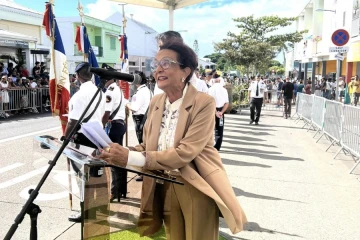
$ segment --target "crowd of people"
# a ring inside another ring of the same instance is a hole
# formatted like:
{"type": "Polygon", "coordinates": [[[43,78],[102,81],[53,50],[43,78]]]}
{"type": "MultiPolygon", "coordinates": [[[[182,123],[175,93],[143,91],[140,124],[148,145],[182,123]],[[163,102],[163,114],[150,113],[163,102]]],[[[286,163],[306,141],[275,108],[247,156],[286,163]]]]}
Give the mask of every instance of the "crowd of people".
{"type": "Polygon", "coordinates": [[[50,105],[48,92],[43,92],[41,96],[40,93],[35,91],[36,89],[47,88],[49,87],[49,76],[46,70],[45,63],[36,62],[34,67],[32,71],[32,76],[27,70],[25,65],[18,65],[14,66],[12,62],[8,63],[7,68],[2,61],[0,63],[0,76],[1,80],[0,85],[0,89],[1,93],[0,98],[0,110],[4,111],[6,118],[15,114],[25,114],[33,111],[30,107],[31,107],[29,103],[31,101],[30,96],[27,91],[17,91],[15,90],[28,89],[33,89],[32,94],[39,95],[39,99],[41,97],[41,102],[44,107],[45,111],[48,111],[49,103],[50,105]]]}

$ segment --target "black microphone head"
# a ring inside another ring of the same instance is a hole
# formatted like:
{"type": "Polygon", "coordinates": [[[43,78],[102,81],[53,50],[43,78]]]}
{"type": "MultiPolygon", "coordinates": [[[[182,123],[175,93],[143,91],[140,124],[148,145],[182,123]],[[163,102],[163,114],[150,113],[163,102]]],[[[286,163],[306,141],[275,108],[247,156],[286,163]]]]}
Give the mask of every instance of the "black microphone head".
{"type": "Polygon", "coordinates": [[[133,74],[134,78],[134,81],[130,84],[133,85],[142,85],[142,77],[138,74],[133,74]]]}

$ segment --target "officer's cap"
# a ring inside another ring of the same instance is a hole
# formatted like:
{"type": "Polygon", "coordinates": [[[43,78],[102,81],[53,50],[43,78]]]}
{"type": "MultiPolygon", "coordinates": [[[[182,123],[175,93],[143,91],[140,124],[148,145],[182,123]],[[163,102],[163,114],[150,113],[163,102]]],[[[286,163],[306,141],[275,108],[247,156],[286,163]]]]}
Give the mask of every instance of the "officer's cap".
{"type": "Polygon", "coordinates": [[[84,68],[88,68],[88,69],[92,66],[87,62],[83,62],[79,63],[76,67],[75,70],[76,74],[77,72],[84,68]]]}

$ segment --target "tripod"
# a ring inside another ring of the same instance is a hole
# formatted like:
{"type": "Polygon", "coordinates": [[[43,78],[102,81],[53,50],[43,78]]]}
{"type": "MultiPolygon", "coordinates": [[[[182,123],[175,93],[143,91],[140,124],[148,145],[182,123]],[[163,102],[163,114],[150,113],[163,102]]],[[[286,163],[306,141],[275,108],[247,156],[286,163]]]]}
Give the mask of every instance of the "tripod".
{"type": "Polygon", "coordinates": [[[73,128],[68,136],[65,136],[63,143],[58,151],[52,161],[49,162],[49,166],[45,173],[39,182],[35,189],[31,189],[29,192],[30,195],[28,199],[20,212],[15,219],[14,222],[8,231],[4,239],[5,240],[10,240],[15,233],[18,227],[22,222],[25,216],[25,214],[29,214],[31,221],[30,240],[37,240],[37,217],[40,212],[41,214],[41,210],[38,205],[34,204],[34,201],[38,195],[41,188],[50,174],[52,170],[55,166],[62,153],[69,143],[73,136],[77,131],[79,126],[84,118],[89,109],[97,97],[104,87],[107,79],[101,79],[96,92],[73,128]]]}

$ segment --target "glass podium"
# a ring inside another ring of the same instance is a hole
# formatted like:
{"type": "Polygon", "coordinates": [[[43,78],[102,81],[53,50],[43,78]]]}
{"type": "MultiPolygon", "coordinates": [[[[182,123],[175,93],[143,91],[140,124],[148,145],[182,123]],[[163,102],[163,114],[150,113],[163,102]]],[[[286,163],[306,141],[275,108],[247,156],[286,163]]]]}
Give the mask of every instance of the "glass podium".
{"type": "MultiPolygon", "coordinates": [[[[108,164],[104,161],[95,158],[98,150],[70,142],[68,146],[66,147],[49,177],[58,185],[65,189],[69,192],[70,207],[72,211],[72,196],[80,200],[81,217],[81,239],[110,239],[111,230],[110,221],[110,202],[111,194],[110,190],[111,180],[111,167],[117,167],[108,164]]],[[[43,166],[44,161],[52,161],[52,160],[62,145],[62,142],[55,138],[50,136],[37,136],[34,140],[34,159],[33,163],[34,167],[43,166]]],[[[175,180],[177,179],[161,171],[150,171],[135,167],[122,168],[129,172],[154,178],[160,183],[164,181],[172,182],[178,184],[184,184],[175,180]]]]}

